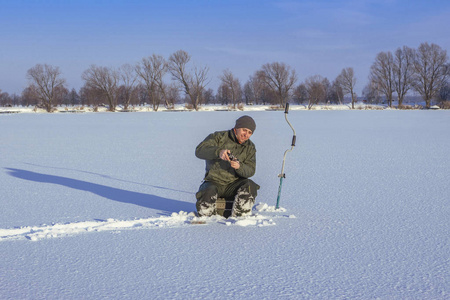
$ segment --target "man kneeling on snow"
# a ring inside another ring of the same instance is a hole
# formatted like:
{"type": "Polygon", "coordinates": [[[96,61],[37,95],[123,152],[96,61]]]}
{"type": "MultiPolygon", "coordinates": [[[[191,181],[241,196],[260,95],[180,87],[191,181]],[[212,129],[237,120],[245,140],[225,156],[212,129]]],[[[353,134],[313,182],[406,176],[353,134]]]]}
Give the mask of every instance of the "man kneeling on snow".
{"type": "Polygon", "coordinates": [[[197,147],[195,153],[196,157],[206,160],[206,174],[204,180],[196,194],[197,201],[196,206],[199,216],[209,216],[217,214],[216,204],[217,198],[233,199],[233,205],[231,211],[231,216],[236,217],[250,214],[253,207],[259,186],[248,178],[254,175],[256,164],[256,149],[254,144],[250,139],[256,128],[255,121],[249,116],[243,116],[236,120],[235,127],[231,130],[215,132],[207,136],[197,147]]]}

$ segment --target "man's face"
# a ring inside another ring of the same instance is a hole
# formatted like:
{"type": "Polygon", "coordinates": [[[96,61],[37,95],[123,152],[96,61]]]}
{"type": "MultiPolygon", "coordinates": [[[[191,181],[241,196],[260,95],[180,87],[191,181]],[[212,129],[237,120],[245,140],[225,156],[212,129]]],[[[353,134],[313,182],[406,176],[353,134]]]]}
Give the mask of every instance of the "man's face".
{"type": "Polygon", "coordinates": [[[239,142],[239,143],[243,143],[248,140],[251,136],[253,132],[249,129],[245,128],[237,128],[236,131],[236,136],[239,142]]]}

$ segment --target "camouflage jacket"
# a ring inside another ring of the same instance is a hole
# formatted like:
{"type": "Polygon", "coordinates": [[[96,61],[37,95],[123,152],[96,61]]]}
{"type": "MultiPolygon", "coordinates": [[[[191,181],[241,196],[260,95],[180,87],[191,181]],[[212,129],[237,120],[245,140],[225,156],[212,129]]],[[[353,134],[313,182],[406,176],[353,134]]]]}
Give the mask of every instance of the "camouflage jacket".
{"type": "Polygon", "coordinates": [[[242,144],[238,142],[233,130],[229,130],[227,131],[218,131],[207,136],[196,148],[195,154],[198,158],[206,160],[206,172],[204,180],[213,182],[223,186],[231,183],[240,178],[249,178],[255,174],[256,162],[256,149],[254,143],[248,140],[242,144]],[[240,161],[240,168],[236,170],[231,167],[230,163],[219,158],[220,150],[228,149],[240,161]]]}

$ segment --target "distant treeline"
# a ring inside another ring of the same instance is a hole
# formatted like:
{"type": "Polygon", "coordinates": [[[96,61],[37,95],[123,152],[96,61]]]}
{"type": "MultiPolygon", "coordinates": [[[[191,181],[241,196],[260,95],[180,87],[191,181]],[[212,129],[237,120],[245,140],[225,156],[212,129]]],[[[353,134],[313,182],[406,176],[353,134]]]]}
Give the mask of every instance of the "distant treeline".
{"type": "Polygon", "coordinates": [[[423,43],[416,49],[404,46],[393,52],[382,52],[378,53],[370,69],[369,82],[359,97],[355,92],[357,80],[352,67],[344,68],[332,82],[320,75],[314,75],[299,84],[296,70],[282,62],[266,63],[243,83],[227,68],[219,78],[221,83],[216,92],[207,87],[210,80],[207,66],[201,67],[190,65],[191,57],[186,51],[180,50],[170,55],[168,59],[156,54],[144,58],[135,65],[126,64],[118,68],[91,65],[81,76],[85,84],[78,90],[68,88],[59,67],[45,64],[38,64],[28,70],[26,76],[30,83],[19,95],[0,92],[0,106],[31,106],[42,107],[51,112],[55,106],[62,105],[106,106],[113,112],[118,104],[127,110],[129,106],[150,105],[156,112],[161,104],[170,109],[177,103],[184,103],[196,110],[203,104],[216,104],[229,105],[233,107],[254,104],[275,105],[284,107],[287,102],[307,105],[309,109],[318,103],[333,104],[342,104],[345,96],[351,99],[352,109],[358,99],[362,97],[367,104],[378,104],[385,100],[390,107],[395,99],[401,109],[407,93],[413,90],[420,95],[429,109],[432,99],[441,105],[450,100],[450,67],[446,50],[435,44],[423,43]]]}

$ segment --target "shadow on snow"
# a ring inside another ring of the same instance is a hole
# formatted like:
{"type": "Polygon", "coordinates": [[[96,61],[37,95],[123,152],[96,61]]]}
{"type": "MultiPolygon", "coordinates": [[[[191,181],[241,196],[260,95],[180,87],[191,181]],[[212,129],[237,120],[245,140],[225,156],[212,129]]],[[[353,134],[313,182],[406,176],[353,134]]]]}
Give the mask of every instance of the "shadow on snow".
{"type": "Polygon", "coordinates": [[[154,188],[165,190],[173,191],[194,195],[196,194],[193,192],[186,191],[175,189],[165,187],[146,184],[133,181],[125,180],[113,177],[108,175],[92,172],[74,169],[70,168],[58,167],[44,166],[32,163],[22,162],[25,164],[42,168],[48,168],[62,170],[66,170],[79,172],[91,175],[99,176],[100,177],[117,181],[126,183],[130,183],[144,186],[148,186],[154,188]]]}
{"type": "Polygon", "coordinates": [[[36,182],[56,184],[79,190],[90,192],[105,198],[119,202],[132,204],[152,209],[159,210],[169,213],[172,212],[186,211],[187,212],[194,211],[195,207],[193,203],[170,199],[148,194],[124,190],[107,186],[70,178],[44,174],[19,169],[9,168],[5,168],[11,176],[22,179],[36,182]]]}

